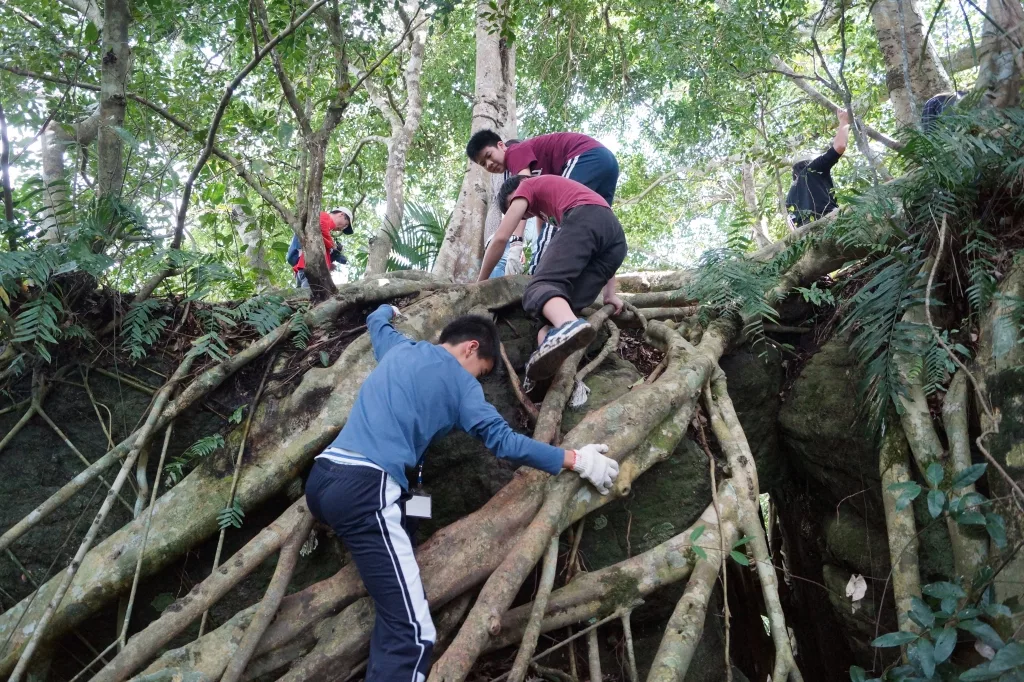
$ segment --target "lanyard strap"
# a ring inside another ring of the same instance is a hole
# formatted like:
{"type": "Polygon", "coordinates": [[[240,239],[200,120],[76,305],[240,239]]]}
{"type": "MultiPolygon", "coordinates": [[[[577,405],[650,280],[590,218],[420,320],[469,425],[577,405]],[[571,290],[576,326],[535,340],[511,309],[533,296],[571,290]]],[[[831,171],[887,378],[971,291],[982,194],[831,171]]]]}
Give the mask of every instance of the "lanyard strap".
{"type": "Polygon", "coordinates": [[[417,480],[417,488],[422,488],[423,484],[423,463],[421,462],[418,467],[417,480]]]}

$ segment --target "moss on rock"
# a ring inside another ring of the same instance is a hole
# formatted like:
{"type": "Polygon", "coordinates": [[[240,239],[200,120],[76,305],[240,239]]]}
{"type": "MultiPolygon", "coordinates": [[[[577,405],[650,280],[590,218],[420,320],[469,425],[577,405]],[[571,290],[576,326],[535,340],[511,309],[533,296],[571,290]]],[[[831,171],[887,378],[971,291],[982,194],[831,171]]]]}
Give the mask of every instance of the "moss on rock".
{"type": "Polygon", "coordinates": [[[877,448],[858,417],[859,413],[857,386],[862,374],[843,339],[835,338],[824,345],[802,370],[779,413],[779,424],[783,457],[806,476],[819,494],[838,504],[851,505],[866,518],[883,519],[877,448]]]}

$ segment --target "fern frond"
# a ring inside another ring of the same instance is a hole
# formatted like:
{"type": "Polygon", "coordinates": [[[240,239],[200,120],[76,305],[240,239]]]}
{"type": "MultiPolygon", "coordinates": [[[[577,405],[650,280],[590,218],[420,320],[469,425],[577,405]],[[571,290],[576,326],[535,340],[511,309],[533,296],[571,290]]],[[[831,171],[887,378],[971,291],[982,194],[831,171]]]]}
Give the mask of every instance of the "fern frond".
{"type": "Polygon", "coordinates": [[[128,352],[131,361],[136,362],[145,356],[149,349],[159,338],[171,320],[169,316],[161,314],[161,306],[159,302],[153,299],[147,299],[138,303],[133,303],[125,316],[122,328],[124,338],[123,347],[128,352]]]}
{"type": "Polygon", "coordinates": [[[32,346],[37,354],[48,363],[52,360],[48,344],[57,345],[57,338],[61,332],[58,322],[58,316],[64,311],[60,300],[50,292],[46,291],[37,298],[22,307],[15,319],[15,328],[13,342],[32,346]]]}

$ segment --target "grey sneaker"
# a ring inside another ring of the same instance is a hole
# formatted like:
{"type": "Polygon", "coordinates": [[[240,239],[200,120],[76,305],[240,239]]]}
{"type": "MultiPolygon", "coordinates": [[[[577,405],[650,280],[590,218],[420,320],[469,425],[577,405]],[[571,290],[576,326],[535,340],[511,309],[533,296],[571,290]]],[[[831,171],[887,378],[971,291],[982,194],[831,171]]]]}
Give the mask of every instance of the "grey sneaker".
{"type": "Polygon", "coordinates": [[[596,336],[596,331],[586,320],[578,319],[549,331],[540,347],[531,356],[527,363],[525,372],[527,377],[534,382],[539,382],[552,378],[567,357],[576,351],[586,347],[596,336]]]}

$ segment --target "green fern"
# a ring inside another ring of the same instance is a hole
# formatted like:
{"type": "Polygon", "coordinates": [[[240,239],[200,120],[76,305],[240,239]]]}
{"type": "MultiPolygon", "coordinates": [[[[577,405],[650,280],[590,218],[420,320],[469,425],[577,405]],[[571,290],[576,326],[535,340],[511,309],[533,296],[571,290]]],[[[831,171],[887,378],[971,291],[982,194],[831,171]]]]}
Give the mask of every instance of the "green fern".
{"type": "Polygon", "coordinates": [[[920,248],[916,247],[886,255],[857,272],[853,277],[872,278],[849,302],[845,318],[839,328],[840,333],[852,332],[851,348],[861,366],[865,368],[865,376],[860,385],[860,395],[870,414],[873,428],[880,428],[888,399],[900,406],[899,398],[908,394],[895,360],[898,352],[915,357],[932,343],[931,331],[924,325],[903,321],[904,315],[909,308],[923,304],[927,277],[923,271],[924,257],[920,248]]]}
{"type": "Polygon", "coordinates": [[[236,498],[231,506],[223,508],[218,514],[218,524],[220,529],[224,530],[229,527],[240,528],[242,527],[244,516],[244,512],[238,500],[236,498]]]}
{"type": "Polygon", "coordinates": [[[57,345],[57,338],[61,332],[58,322],[59,315],[63,313],[63,307],[60,300],[51,293],[47,291],[34,300],[23,306],[16,316],[13,342],[32,346],[36,353],[48,363],[52,360],[48,344],[57,345]]]}
{"type": "Polygon", "coordinates": [[[196,355],[206,355],[215,362],[220,362],[230,358],[230,354],[224,342],[218,334],[214,332],[210,332],[200,337],[193,341],[193,346],[189,353],[196,355]]]}
{"type": "Polygon", "coordinates": [[[293,334],[293,346],[299,350],[305,350],[311,338],[312,334],[311,330],[305,320],[304,315],[300,312],[296,312],[291,319],[291,330],[293,334]]]}
{"type": "Polygon", "coordinates": [[[175,485],[183,478],[186,469],[193,465],[196,460],[206,457],[225,445],[224,437],[220,434],[215,434],[201,438],[165,466],[166,483],[168,487],[175,485]]]}
{"type": "Polygon", "coordinates": [[[171,320],[169,316],[160,313],[162,309],[160,303],[153,299],[147,299],[138,303],[133,303],[125,316],[122,331],[124,337],[123,348],[127,351],[132,362],[136,362],[145,356],[150,348],[159,338],[171,320]]]}
{"type": "Polygon", "coordinates": [[[259,295],[251,298],[240,304],[236,310],[238,319],[244,320],[246,324],[254,328],[261,336],[268,334],[282,324],[292,312],[291,308],[286,304],[281,296],[275,295],[259,295]]]}
{"type": "Polygon", "coordinates": [[[399,227],[389,225],[385,229],[391,240],[392,249],[388,262],[388,271],[408,269],[430,270],[439,252],[451,218],[451,214],[446,215],[429,205],[408,202],[405,208],[403,224],[399,227]]]}
{"type": "Polygon", "coordinates": [[[766,296],[777,282],[774,264],[760,264],[747,259],[741,251],[726,248],[706,252],[701,258],[696,277],[686,288],[686,295],[700,302],[699,321],[705,326],[714,316],[737,315],[745,322],[745,333],[756,345],[765,341],[763,326],[765,321],[778,322],[778,313],[766,296]]]}

